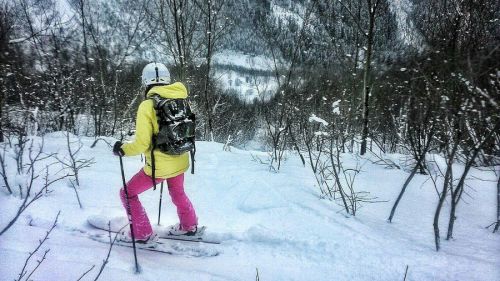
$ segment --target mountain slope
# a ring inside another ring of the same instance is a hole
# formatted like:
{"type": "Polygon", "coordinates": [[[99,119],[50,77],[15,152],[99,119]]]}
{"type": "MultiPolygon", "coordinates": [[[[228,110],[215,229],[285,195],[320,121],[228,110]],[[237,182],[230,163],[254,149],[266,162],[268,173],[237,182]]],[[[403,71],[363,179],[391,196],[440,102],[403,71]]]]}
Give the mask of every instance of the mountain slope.
{"type": "MultiPolygon", "coordinates": [[[[362,168],[356,186],[387,202],[365,205],[357,217],[347,218],[341,214],[342,207],[326,200],[320,200],[313,176],[308,168],[302,166],[297,156],[291,155],[280,173],[270,173],[267,167],[251,159],[265,159],[265,153],[238,150],[233,148],[231,152],[223,151],[221,144],[201,142],[197,146],[196,175],[186,174],[186,190],[196,208],[200,224],[208,226],[207,235],[222,240],[223,244],[216,246],[222,253],[218,257],[202,258],[172,256],[140,251],[138,257],[143,272],[137,275],[133,273],[132,249],[115,247],[100,280],[216,280],[254,280],[258,268],[260,280],[403,280],[406,264],[409,268],[407,280],[498,280],[500,263],[498,237],[483,228],[493,221],[495,187],[493,183],[471,179],[469,183],[475,187],[474,198],[459,207],[454,241],[443,241],[443,250],[436,253],[433,246],[432,217],[437,198],[432,184],[419,175],[409,188],[392,225],[384,221],[407,173],[400,170],[389,170],[361,159],[362,168]]],[[[15,279],[30,251],[34,249],[49,227],[57,212],[61,210],[59,223],[42,249],[50,249],[47,258],[33,276],[33,280],[75,280],[93,265],[97,266],[82,280],[93,280],[107,252],[107,245],[85,238],[81,231],[92,231],[85,222],[88,216],[97,214],[105,217],[124,216],[118,195],[121,181],[118,158],[112,155],[108,146],[102,141],[94,148],[89,147],[93,139],[83,138],[84,147],[80,157],[95,157],[96,165],[82,171],[79,192],[84,209],[79,209],[74,191],[63,182],[53,187],[54,191],[31,206],[11,229],[0,237],[0,275],[4,281],[15,279]]],[[[0,228],[4,226],[17,209],[20,199],[2,194],[0,198],[2,209],[0,228]]],[[[148,190],[140,196],[152,222],[156,223],[159,192],[148,190]]],[[[165,191],[163,201],[162,226],[177,223],[176,213],[165,191]]],[[[63,152],[66,139],[57,133],[46,137],[45,152],[63,152]]],[[[140,157],[125,158],[125,174],[129,178],[142,166],[140,157]]],[[[343,162],[346,167],[354,166],[357,161],[348,155],[343,155],[343,162]]],[[[472,174],[494,178],[493,174],[476,170],[472,174]]],[[[176,247],[186,247],[174,241],[176,247]]],[[[213,247],[198,244],[194,247],[213,247]]]]}

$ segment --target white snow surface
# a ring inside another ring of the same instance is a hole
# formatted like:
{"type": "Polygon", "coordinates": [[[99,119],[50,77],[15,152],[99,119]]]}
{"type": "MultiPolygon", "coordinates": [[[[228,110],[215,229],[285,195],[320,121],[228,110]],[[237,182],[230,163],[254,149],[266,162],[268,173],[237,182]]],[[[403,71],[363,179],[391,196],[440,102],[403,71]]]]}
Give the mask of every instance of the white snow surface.
{"type": "Polygon", "coordinates": [[[323,124],[324,126],[328,126],[328,122],[327,122],[323,119],[319,117],[314,114],[312,114],[309,118],[309,122],[317,122],[323,124]]]}
{"type": "Polygon", "coordinates": [[[399,39],[406,45],[409,45],[415,47],[420,50],[423,50],[425,47],[424,41],[420,33],[416,28],[414,23],[409,15],[413,12],[413,3],[409,0],[394,0],[389,2],[391,11],[397,18],[398,34],[399,39]]]}
{"type": "MultiPolygon", "coordinates": [[[[303,167],[298,156],[290,154],[279,173],[272,173],[267,166],[252,160],[252,155],[265,159],[267,153],[237,150],[223,151],[223,145],[217,143],[197,142],[196,174],[186,173],[185,189],[196,209],[200,224],[207,226],[206,236],[222,240],[220,246],[198,244],[178,247],[215,247],[222,254],[212,257],[174,256],[138,250],[138,259],[143,272],[135,275],[132,248],[114,247],[110,259],[99,280],[255,280],[257,268],[260,280],[403,280],[406,266],[409,266],[407,280],[500,280],[500,236],[484,228],[495,219],[495,183],[471,178],[467,183],[475,189],[467,189],[471,196],[459,206],[453,241],[443,240],[441,252],[434,251],[432,221],[437,199],[436,192],[431,182],[425,176],[417,175],[403,198],[392,224],[385,222],[392,204],[408,174],[402,170],[388,169],[361,158],[362,170],[355,185],[386,202],[365,205],[354,218],[343,215],[342,207],[328,200],[320,199],[313,175],[308,167],[303,167]]],[[[50,249],[46,259],[30,280],[76,280],[93,265],[97,266],[81,280],[93,280],[108,251],[108,245],[88,239],[84,232],[93,231],[86,222],[89,217],[117,218],[125,216],[118,195],[121,183],[119,162],[107,144],[99,142],[95,148],[90,148],[93,138],[81,138],[84,145],[81,157],[95,157],[95,165],[81,172],[81,185],[79,192],[84,208],[80,210],[73,190],[64,181],[52,186],[53,192],[32,204],[11,229],[0,236],[0,280],[15,280],[25,261],[49,228],[58,211],[61,211],[59,223],[27,269],[33,268],[45,249],[50,249]]],[[[7,194],[0,185],[1,230],[14,215],[22,199],[7,194]]],[[[159,191],[151,189],[139,196],[152,222],[156,225],[159,191]]],[[[45,153],[63,151],[66,141],[63,134],[57,133],[45,137],[45,153]]],[[[177,223],[177,215],[166,191],[163,198],[162,226],[177,223]]],[[[132,177],[142,166],[141,157],[125,157],[124,161],[126,178],[132,177]]],[[[495,181],[494,174],[486,171],[472,170],[472,176],[495,181]]],[[[341,156],[345,167],[356,165],[356,157],[346,154],[341,156]]],[[[445,236],[447,218],[443,215],[441,230],[445,236]]],[[[449,205],[442,212],[447,213],[449,205]]]]}
{"type": "Polygon", "coordinates": [[[244,68],[249,69],[258,70],[269,71],[273,70],[273,63],[272,59],[263,55],[252,55],[230,50],[225,50],[224,52],[216,53],[213,57],[213,61],[214,65],[230,65],[244,68]]]}
{"type": "Polygon", "coordinates": [[[273,71],[273,63],[271,59],[262,55],[250,55],[234,51],[226,50],[223,52],[215,54],[213,58],[214,66],[214,77],[221,87],[226,90],[234,90],[242,101],[252,103],[255,99],[260,100],[269,100],[274,94],[278,86],[276,80],[270,71],[273,71]],[[251,73],[252,70],[263,71],[260,75],[251,73]],[[231,70],[227,68],[236,67],[236,69],[231,70]]]}
{"type": "Polygon", "coordinates": [[[251,103],[255,100],[266,101],[272,97],[278,87],[275,79],[270,76],[263,76],[253,75],[236,71],[226,70],[216,67],[215,70],[216,74],[214,75],[217,81],[222,88],[228,90],[235,90],[240,100],[251,103]]]}

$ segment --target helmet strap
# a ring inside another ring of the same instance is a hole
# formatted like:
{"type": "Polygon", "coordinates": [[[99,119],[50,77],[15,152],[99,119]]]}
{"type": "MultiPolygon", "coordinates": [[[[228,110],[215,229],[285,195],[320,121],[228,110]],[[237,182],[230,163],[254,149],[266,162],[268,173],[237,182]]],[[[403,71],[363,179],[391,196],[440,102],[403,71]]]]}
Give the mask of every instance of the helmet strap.
{"type": "Polygon", "coordinates": [[[159,72],[158,67],[155,67],[156,77],[156,82],[159,82],[159,72]]]}

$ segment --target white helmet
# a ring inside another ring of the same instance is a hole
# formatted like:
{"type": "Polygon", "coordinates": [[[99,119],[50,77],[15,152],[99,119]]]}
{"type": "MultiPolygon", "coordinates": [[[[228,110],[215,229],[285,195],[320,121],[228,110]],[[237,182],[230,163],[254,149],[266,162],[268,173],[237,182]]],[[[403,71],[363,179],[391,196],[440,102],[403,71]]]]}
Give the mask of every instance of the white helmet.
{"type": "Polygon", "coordinates": [[[170,74],[168,69],[165,65],[161,63],[154,62],[146,65],[143,70],[142,75],[142,81],[143,85],[147,86],[157,84],[169,84],[171,80],[170,79],[170,74]]]}

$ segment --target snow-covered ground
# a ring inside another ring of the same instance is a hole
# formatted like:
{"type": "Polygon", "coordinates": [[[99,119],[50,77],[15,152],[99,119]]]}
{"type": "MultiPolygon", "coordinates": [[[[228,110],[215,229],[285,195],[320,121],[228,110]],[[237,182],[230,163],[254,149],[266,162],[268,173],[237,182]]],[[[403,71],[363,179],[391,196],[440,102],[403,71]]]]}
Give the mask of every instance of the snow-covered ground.
{"type": "MultiPolygon", "coordinates": [[[[494,220],[495,208],[495,183],[471,179],[470,198],[459,206],[454,241],[442,241],[442,250],[436,253],[433,242],[432,219],[437,199],[433,185],[422,176],[418,176],[409,187],[392,224],[386,222],[391,206],[407,173],[401,170],[391,170],[361,159],[362,170],[356,186],[387,202],[365,205],[356,217],[346,217],[341,212],[342,208],[334,203],[318,198],[318,189],[309,168],[302,166],[298,157],[291,154],[279,173],[268,172],[268,167],[253,160],[255,156],[265,159],[265,153],[237,150],[223,151],[221,143],[198,142],[195,175],[186,174],[186,189],[196,209],[200,223],[207,226],[207,235],[223,240],[221,245],[191,245],[187,247],[215,247],[221,254],[214,257],[173,256],[143,251],[137,252],[143,273],[135,274],[131,248],[115,247],[100,280],[255,280],[257,268],[260,280],[403,280],[407,264],[409,266],[407,280],[500,280],[500,236],[483,228],[494,220]]],[[[80,231],[91,231],[85,220],[92,215],[111,217],[124,215],[118,195],[121,182],[118,158],[113,156],[107,144],[100,142],[91,149],[92,138],[83,138],[82,158],[94,157],[95,165],[81,172],[81,186],[79,192],[84,208],[80,210],[73,190],[64,181],[52,186],[53,192],[31,205],[13,227],[0,237],[0,280],[14,280],[23,267],[24,261],[45,234],[59,210],[59,223],[30,266],[34,266],[45,250],[50,248],[46,259],[30,280],[76,280],[93,265],[97,265],[83,280],[93,280],[108,250],[107,245],[89,239],[80,231]]],[[[1,186],[0,203],[1,212],[0,229],[14,216],[21,199],[6,195],[1,186]]],[[[150,215],[151,221],[156,222],[159,192],[151,189],[140,196],[150,215]]],[[[65,139],[59,132],[46,137],[45,148],[46,153],[64,151],[65,139]]],[[[167,195],[163,195],[162,225],[177,223],[177,215],[167,195]]],[[[140,157],[125,158],[125,172],[128,179],[142,166],[140,157]]],[[[495,174],[474,170],[471,175],[493,180],[495,174]]],[[[354,165],[356,160],[348,155],[344,155],[345,166],[354,165]]],[[[446,219],[442,219],[442,232],[446,230],[446,219]]]]}
{"type": "Polygon", "coordinates": [[[240,100],[250,103],[254,102],[256,99],[260,101],[269,101],[275,93],[278,87],[275,79],[271,76],[255,75],[233,70],[225,70],[220,67],[215,67],[215,73],[216,81],[218,82],[222,89],[235,91],[240,100]]]}
{"type": "Polygon", "coordinates": [[[215,54],[213,59],[215,72],[214,77],[222,89],[235,91],[240,99],[247,102],[252,102],[256,99],[261,100],[269,100],[275,93],[278,88],[275,77],[271,74],[274,69],[274,65],[271,59],[262,55],[250,55],[234,51],[226,50],[222,52],[215,54]]]}
{"type": "Polygon", "coordinates": [[[397,19],[398,33],[399,40],[406,45],[412,46],[416,48],[421,51],[426,47],[423,39],[412,20],[409,16],[413,11],[413,5],[411,1],[407,0],[394,0],[390,2],[390,7],[391,11],[397,19]]]}
{"type": "Polygon", "coordinates": [[[230,50],[225,50],[222,52],[214,54],[213,61],[214,65],[230,65],[243,68],[255,70],[266,71],[272,71],[274,64],[271,58],[263,55],[252,55],[230,50]]]}

